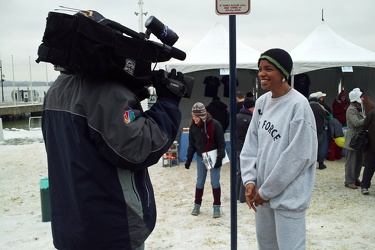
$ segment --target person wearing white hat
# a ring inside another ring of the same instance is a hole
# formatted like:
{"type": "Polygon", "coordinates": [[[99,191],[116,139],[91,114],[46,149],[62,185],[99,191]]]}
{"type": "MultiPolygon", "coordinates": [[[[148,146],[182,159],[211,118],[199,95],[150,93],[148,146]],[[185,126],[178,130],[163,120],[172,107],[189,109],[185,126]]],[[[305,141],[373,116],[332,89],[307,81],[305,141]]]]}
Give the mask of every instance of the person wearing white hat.
{"type": "Polygon", "coordinates": [[[319,103],[317,97],[317,93],[311,93],[309,97],[309,103],[314,115],[316,125],[317,139],[318,137],[317,159],[319,166],[317,168],[321,170],[326,169],[326,165],[324,164],[325,154],[324,149],[323,151],[324,139],[324,134],[325,124],[326,112],[327,112],[323,106],[319,103]]]}
{"type": "Polygon", "coordinates": [[[352,189],[357,189],[360,184],[359,177],[361,169],[363,162],[363,152],[355,150],[349,146],[351,140],[355,134],[363,129],[364,118],[362,112],[362,93],[359,88],[355,88],[349,93],[350,105],[346,111],[347,131],[345,135],[345,144],[346,152],[345,159],[346,157],[345,170],[345,181],[344,183],[345,187],[352,189]]]}
{"type": "Polygon", "coordinates": [[[331,115],[332,113],[332,111],[330,107],[328,107],[330,106],[326,104],[324,100],[324,97],[326,97],[326,93],[320,92],[322,91],[319,91],[315,92],[315,93],[319,103],[320,104],[324,107],[324,109],[330,113],[331,115]]]}

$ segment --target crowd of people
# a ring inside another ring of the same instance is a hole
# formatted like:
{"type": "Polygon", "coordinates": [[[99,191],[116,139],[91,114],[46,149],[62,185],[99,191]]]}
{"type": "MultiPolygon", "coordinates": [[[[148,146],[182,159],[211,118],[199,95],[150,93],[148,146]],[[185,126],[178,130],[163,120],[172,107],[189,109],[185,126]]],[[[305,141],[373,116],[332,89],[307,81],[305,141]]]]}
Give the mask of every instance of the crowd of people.
{"type": "MultiPolygon", "coordinates": [[[[182,97],[166,87],[165,82],[184,84],[182,73],[174,71],[152,80],[158,97],[154,105],[147,111],[143,111],[140,102],[145,96],[142,89],[135,89],[111,80],[104,84],[89,76],[73,75],[66,71],[61,74],[47,93],[44,105],[42,130],[46,146],[51,194],[51,220],[55,247],[66,249],[98,248],[144,249],[144,242],[155,227],[156,219],[156,207],[151,184],[147,168],[158,161],[175,140],[181,120],[179,104],[182,97]]],[[[267,92],[256,99],[252,93],[237,92],[236,137],[237,174],[236,199],[254,211],[256,233],[259,249],[306,249],[306,211],[310,203],[317,169],[327,169],[323,161],[341,159],[345,147],[345,187],[352,189],[360,187],[363,194],[368,194],[375,168],[375,118],[374,105],[359,87],[349,92],[349,101],[344,90],[340,92],[331,107],[325,103],[326,94],[321,91],[310,94],[309,99],[289,85],[293,64],[292,58],[285,50],[277,48],[264,51],[258,60],[260,87],[267,92]],[[364,150],[356,150],[350,147],[350,138],[363,129],[368,130],[369,142],[364,150]],[[327,128],[329,142],[328,153],[324,151],[325,132],[327,128]],[[365,167],[361,182],[359,178],[363,163],[365,167]],[[339,143],[338,138],[345,140],[345,144],[339,143]]],[[[196,172],[195,195],[191,215],[198,216],[201,210],[206,179],[209,173],[213,199],[212,218],[221,218],[221,196],[220,173],[226,153],[224,135],[229,126],[229,107],[217,97],[213,97],[212,102],[207,105],[197,101],[191,108],[191,118],[185,168],[189,169],[196,153],[196,172]],[[204,155],[215,150],[216,155],[211,164],[204,155]]]]}
{"type": "MultiPolygon", "coordinates": [[[[259,77],[262,89],[269,91],[256,100],[251,92],[236,91],[237,104],[236,127],[237,180],[236,193],[238,202],[245,203],[255,211],[256,229],[259,248],[282,249],[294,248],[303,250],[306,242],[305,214],[310,201],[316,168],[320,170],[326,169],[325,160],[332,161],[345,157],[345,175],[344,186],[351,189],[361,188],[362,195],[368,194],[375,168],[375,120],[374,103],[358,88],[351,90],[348,96],[343,89],[334,100],[331,106],[325,102],[326,93],[319,91],[310,94],[307,102],[305,97],[288,84],[292,62],[288,53],[280,49],[272,49],[263,53],[259,60],[259,77]],[[367,130],[369,141],[365,148],[357,150],[350,147],[350,142],[354,135],[363,130],[367,130]],[[362,180],[358,180],[363,166],[362,180]],[[324,144],[328,139],[328,151],[324,144]],[[304,148],[303,154],[300,149],[304,148]]],[[[226,128],[230,120],[222,116],[229,116],[226,105],[220,104],[222,111],[220,115],[210,108],[220,98],[215,98],[207,107],[207,116],[215,120],[226,120],[221,128],[226,128]]],[[[197,187],[193,215],[198,215],[203,191],[199,192],[198,182],[200,173],[198,168],[197,187]]],[[[196,103],[193,107],[191,128],[203,121],[195,116],[196,103]]],[[[189,160],[193,155],[191,149],[196,140],[192,134],[189,149],[189,160]]],[[[210,177],[216,204],[214,182],[210,177]]],[[[211,172],[211,177],[216,175],[211,172]]],[[[190,159],[187,164],[190,167],[190,159]]]]}
{"type": "Polygon", "coordinates": [[[343,89],[333,101],[332,112],[330,108],[325,102],[323,98],[327,95],[320,91],[310,94],[309,99],[310,105],[314,113],[316,123],[318,140],[318,156],[317,160],[319,164],[318,169],[325,169],[324,158],[330,161],[342,159],[343,155],[343,148],[345,148],[345,175],[344,186],[351,189],[356,189],[361,188],[361,192],[365,195],[369,193],[368,189],[371,184],[371,180],[375,169],[373,156],[374,152],[373,146],[374,142],[374,124],[372,120],[372,116],[374,108],[374,104],[368,96],[364,95],[363,91],[359,88],[355,88],[349,92],[349,99],[343,89]],[[363,130],[368,130],[369,137],[369,142],[364,148],[357,150],[351,147],[350,143],[353,137],[363,130]],[[327,134],[329,142],[328,147],[328,152],[324,152],[323,148],[324,138],[324,130],[327,129],[327,134]],[[362,181],[359,179],[363,165],[365,167],[363,171],[362,181]],[[346,129],[345,134],[343,128],[346,129]]]}

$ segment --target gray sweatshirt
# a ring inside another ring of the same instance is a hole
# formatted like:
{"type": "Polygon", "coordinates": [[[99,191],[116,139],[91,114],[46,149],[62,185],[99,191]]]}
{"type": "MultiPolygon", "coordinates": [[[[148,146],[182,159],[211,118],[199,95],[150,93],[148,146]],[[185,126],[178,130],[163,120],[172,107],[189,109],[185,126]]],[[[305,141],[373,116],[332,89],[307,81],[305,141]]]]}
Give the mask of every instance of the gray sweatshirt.
{"type": "Polygon", "coordinates": [[[307,99],[297,91],[293,89],[283,96],[278,98],[271,98],[271,92],[266,93],[257,99],[253,116],[246,136],[244,145],[240,156],[240,160],[242,179],[245,186],[250,183],[254,183],[259,190],[259,193],[262,198],[269,201],[269,206],[274,209],[293,210],[303,210],[307,208],[309,204],[313,188],[316,168],[317,152],[318,148],[316,126],[314,116],[307,99]]]}

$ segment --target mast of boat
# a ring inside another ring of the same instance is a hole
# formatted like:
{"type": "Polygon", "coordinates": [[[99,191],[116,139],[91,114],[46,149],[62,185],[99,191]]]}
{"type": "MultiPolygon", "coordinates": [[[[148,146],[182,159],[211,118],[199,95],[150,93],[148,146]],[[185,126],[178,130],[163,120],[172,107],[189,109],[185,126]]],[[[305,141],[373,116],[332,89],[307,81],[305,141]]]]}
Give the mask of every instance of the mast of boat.
{"type": "Polygon", "coordinates": [[[13,55],[11,56],[12,60],[12,66],[13,82],[13,94],[14,104],[16,105],[17,102],[17,98],[15,88],[15,83],[14,68],[13,55]]]}
{"type": "Polygon", "coordinates": [[[45,61],[46,71],[46,85],[48,88],[48,75],[47,64],[45,61]]]}
{"type": "Polygon", "coordinates": [[[32,80],[31,65],[31,59],[29,55],[29,63],[30,79],[30,89],[29,100],[28,100],[30,103],[30,99],[33,104],[33,91],[32,80]]]}
{"type": "Polygon", "coordinates": [[[0,72],[1,82],[2,96],[2,102],[4,102],[4,92],[3,87],[4,77],[5,77],[2,72],[2,61],[0,58],[0,72]]]}

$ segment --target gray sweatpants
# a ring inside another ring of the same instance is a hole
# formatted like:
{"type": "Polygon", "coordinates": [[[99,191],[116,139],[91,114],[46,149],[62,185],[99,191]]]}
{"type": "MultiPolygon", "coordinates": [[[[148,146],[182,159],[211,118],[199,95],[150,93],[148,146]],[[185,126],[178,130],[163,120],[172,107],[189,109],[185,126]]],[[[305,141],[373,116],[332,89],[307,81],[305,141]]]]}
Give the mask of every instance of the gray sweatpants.
{"type": "Polygon", "coordinates": [[[359,178],[363,163],[363,153],[360,151],[351,150],[347,149],[345,159],[346,157],[345,168],[345,184],[347,185],[352,183],[354,184],[359,178]]]}
{"type": "Polygon", "coordinates": [[[306,249],[306,223],[305,219],[306,211],[292,211],[273,209],[265,204],[262,206],[258,206],[255,213],[256,231],[259,250],[301,250],[306,249]]]}

